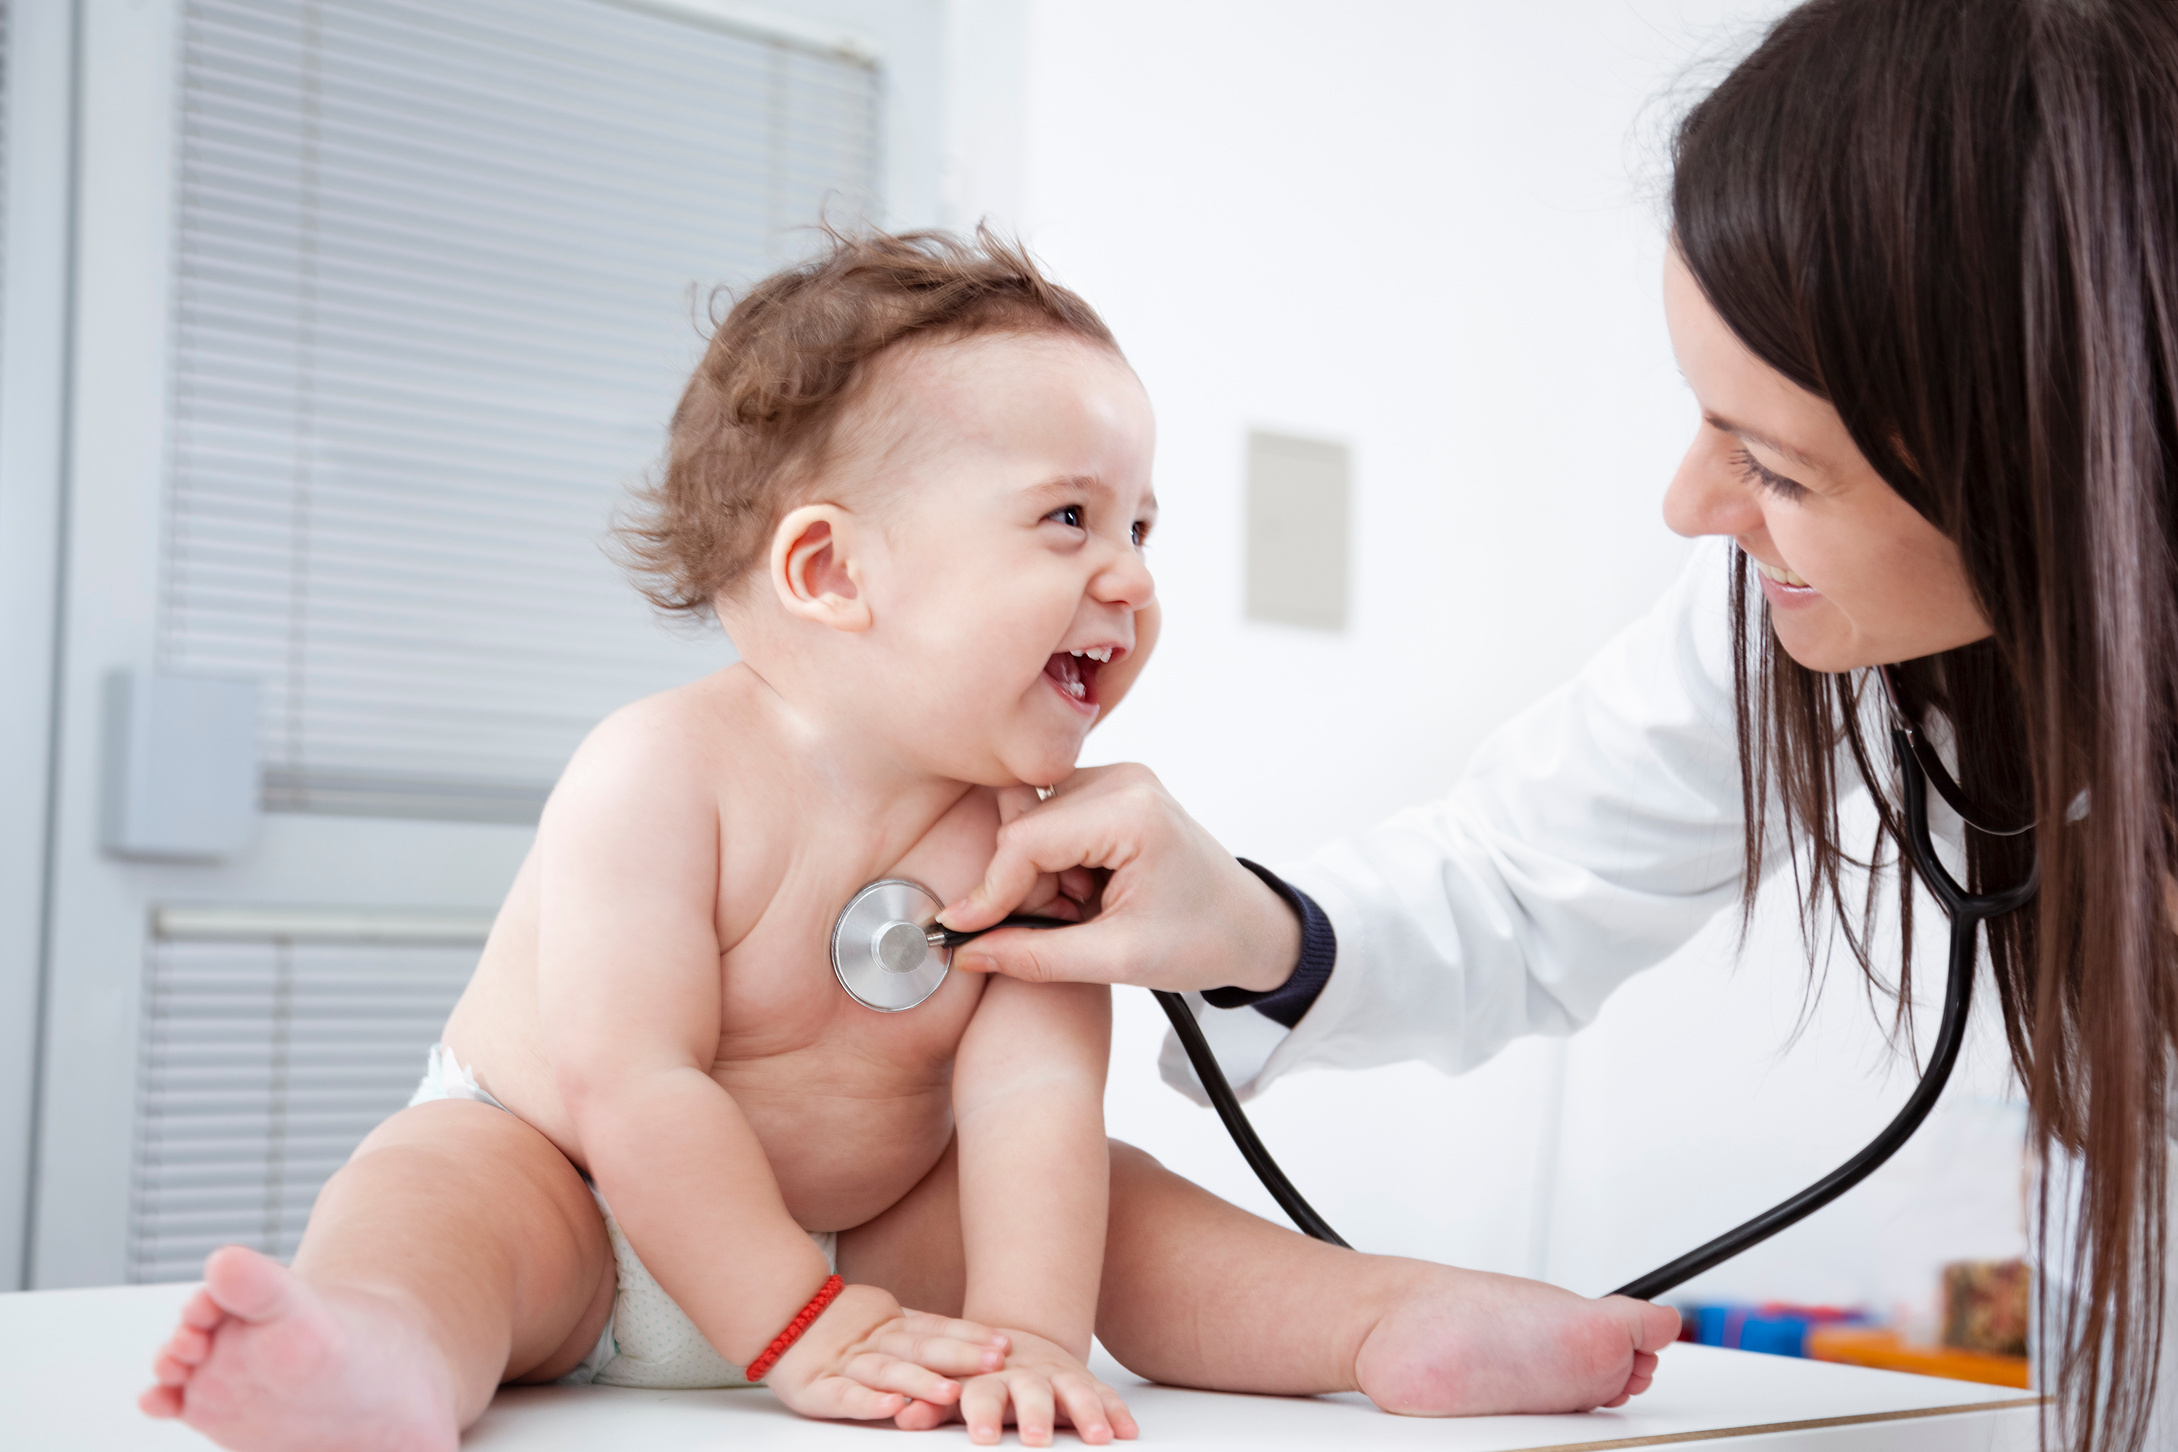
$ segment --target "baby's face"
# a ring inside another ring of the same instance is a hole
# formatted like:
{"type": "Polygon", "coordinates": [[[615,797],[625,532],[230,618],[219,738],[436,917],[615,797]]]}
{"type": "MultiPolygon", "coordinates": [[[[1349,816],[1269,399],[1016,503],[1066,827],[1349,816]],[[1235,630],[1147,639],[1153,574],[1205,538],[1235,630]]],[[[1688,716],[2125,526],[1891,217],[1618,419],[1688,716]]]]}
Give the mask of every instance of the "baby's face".
{"type": "Polygon", "coordinates": [[[1146,394],[1130,368],[1114,353],[1068,336],[998,335],[917,347],[883,361],[869,400],[868,504],[880,545],[864,556],[870,618],[868,662],[883,676],[887,732],[924,770],[989,785],[1053,783],[1069,774],[1088,730],[1133,680],[1152,637],[1154,587],[1142,550],[1157,511],[1150,480],[1155,428],[1146,394]]]}

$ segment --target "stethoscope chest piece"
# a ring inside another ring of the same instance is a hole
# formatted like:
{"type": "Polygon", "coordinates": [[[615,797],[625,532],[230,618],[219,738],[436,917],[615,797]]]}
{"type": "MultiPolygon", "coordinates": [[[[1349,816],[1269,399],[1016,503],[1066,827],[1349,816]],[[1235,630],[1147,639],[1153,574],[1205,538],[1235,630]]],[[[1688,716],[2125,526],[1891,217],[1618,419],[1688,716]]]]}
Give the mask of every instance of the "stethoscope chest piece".
{"type": "Polygon", "coordinates": [[[919,884],[900,879],[885,879],[868,884],[850,899],[836,920],[831,939],[831,957],[837,979],[848,994],[862,1005],[880,1012],[897,1012],[915,1007],[933,995],[948,975],[952,950],[931,944],[929,934],[943,902],[919,884]]]}

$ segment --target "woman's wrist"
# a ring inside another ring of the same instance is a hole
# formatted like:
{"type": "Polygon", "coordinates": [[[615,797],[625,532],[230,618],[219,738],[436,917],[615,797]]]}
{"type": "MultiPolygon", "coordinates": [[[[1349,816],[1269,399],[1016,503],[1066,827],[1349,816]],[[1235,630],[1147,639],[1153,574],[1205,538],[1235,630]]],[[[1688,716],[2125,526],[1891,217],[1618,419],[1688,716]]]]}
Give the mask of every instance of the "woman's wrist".
{"type": "MultiPolygon", "coordinates": [[[[1240,935],[1244,960],[1233,966],[1239,971],[1230,981],[1230,988],[1252,998],[1274,993],[1289,981],[1300,961],[1303,939],[1301,914],[1278,888],[1284,885],[1253,862],[1235,858],[1236,864],[1245,870],[1247,904],[1242,920],[1250,930],[1240,935]]],[[[1224,993],[1222,987],[1209,993],[1224,993]]]]}
{"type": "Polygon", "coordinates": [[[1319,906],[1308,896],[1266,868],[1244,858],[1237,861],[1283,902],[1289,917],[1298,926],[1299,946],[1283,980],[1264,991],[1237,985],[1205,991],[1204,1002],[1219,1008],[1251,1007],[1288,1029],[1295,1027],[1312,1006],[1328,982],[1337,955],[1337,941],[1329,919],[1319,906]]]}

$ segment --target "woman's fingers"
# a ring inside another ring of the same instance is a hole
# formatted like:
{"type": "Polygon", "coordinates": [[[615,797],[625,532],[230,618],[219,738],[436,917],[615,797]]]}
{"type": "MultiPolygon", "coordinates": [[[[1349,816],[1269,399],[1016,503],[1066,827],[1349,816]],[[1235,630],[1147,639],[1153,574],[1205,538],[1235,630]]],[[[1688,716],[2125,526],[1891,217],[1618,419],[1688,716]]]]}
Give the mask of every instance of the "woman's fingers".
{"type": "Polygon", "coordinates": [[[1178,991],[1230,986],[1269,990],[1286,981],[1298,960],[1302,935],[1295,912],[1186,814],[1145,767],[1129,764],[1076,771],[1058,796],[1002,826],[984,882],[940,913],[940,921],[959,929],[981,929],[997,922],[1053,877],[1068,897],[1096,903],[1095,915],[1079,926],[1044,930],[1006,929],[979,938],[955,951],[952,966],[971,972],[997,972],[1028,981],[1122,983],[1178,991]]]}
{"type": "Polygon", "coordinates": [[[1141,827],[1156,828],[1155,814],[1146,814],[1125,788],[1140,781],[1155,785],[1155,777],[1139,766],[1092,768],[1075,773],[1061,795],[1002,824],[996,850],[981,884],[940,913],[940,920],[953,928],[976,929],[996,922],[1027,898],[1039,876],[1080,868],[1114,867],[1133,850],[1141,827]]]}

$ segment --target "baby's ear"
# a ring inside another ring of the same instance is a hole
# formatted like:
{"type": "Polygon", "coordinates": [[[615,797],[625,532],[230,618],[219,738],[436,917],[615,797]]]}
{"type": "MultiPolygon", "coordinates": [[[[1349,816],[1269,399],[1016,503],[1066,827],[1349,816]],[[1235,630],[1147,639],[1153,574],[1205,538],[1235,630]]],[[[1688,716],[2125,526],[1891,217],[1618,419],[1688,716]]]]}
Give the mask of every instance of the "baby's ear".
{"type": "Polygon", "coordinates": [[[787,514],[774,530],[768,572],[774,593],[788,614],[839,630],[858,633],[869,628],[872,616],[863,592],[855,549],[859,533],[854,515],[836,505],[820,504],[799,507],[787,514]]]}

